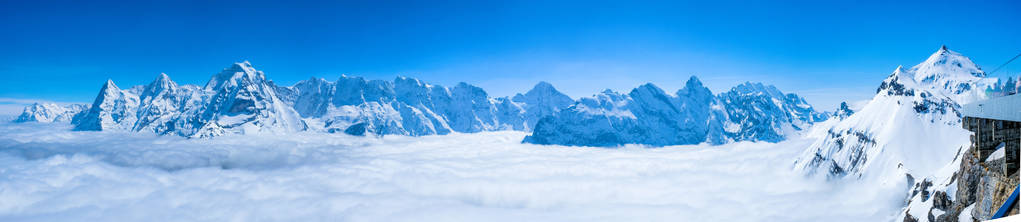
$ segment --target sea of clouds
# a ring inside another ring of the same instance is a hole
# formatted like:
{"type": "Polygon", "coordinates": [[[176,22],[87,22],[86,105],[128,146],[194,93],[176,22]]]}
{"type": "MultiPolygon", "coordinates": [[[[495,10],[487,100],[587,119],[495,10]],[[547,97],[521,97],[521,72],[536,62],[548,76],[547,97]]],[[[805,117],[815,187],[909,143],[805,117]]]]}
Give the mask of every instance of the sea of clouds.
{"type": "Polygon", "coordinates": [[[779,143],[737,143],[720,146],[699,145],[652,148],[629,146],[614,149],[520,144],[525,132],[494,132],[417,137],[389,136],[383,138],[317,134],[225,136],[212,139],[194,139],[123,132],[72,132],[67,124],[0,123],[0,221],[890,221],[904,203],[905,189],[886,190],[849,180],[828,181],[823,178],[807,177],[791,170],[794,157],[812,142],[808,139],[793,139],[779,143]]]}

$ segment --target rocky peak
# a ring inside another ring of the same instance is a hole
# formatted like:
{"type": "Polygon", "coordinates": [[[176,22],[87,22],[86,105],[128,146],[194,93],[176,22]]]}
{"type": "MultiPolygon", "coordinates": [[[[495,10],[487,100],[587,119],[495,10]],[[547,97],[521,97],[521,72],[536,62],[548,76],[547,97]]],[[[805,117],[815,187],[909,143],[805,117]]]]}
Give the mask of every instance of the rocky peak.
{"type": "Polygon", "coordinates": [[[747,96],[754,95],[764,95],[775,98],[781,98],[785,95],[778,89],[772,85],[765,85],[761,83],[756,83],[746,82],[732,88],[729,92],[747,96]]]}
{"type": "Polygon", "coordinates": [[[119,93],[120,92],[120,88],[116,86],[116,84],[111,80],[113,79],[108,79],[104,84],[101,89],[100,94],[101,92],[101,95],[108,94],[119,93]]]}
{"type": "Polygon", "coordinates": [[[680,89],[676,93],[678,97],[712,97],[712,92],[708,88],[704,86],[700,80],[695,76],[691,76],[686,82],[684,87],[680,89]]]}
{"type": "Polygon", "coordinates": [[[939,80],[954,79],[970,79],[978,77],[985,77],[985,73],[974,63],[968,58],[959,53],[949,50],[945,45],[931,55],[923,62],[911,68],[912,73],[914,74],[913,78],[916,82],[923,83],[941,83],[939,80]]]}
{"type": "Polygon", "coordinates": [[[704,88],[703,83],[695,76],[693,75],[689,77],[690,78],[686,81],[684,89],[685,88],[687,89],[698,88],[704,88]]]}
{"type": "Polygon", "coordinates": [[[160,73],[154,81],[147,85],[145,87],[140,97],[140,99],[144,101],[163,92],[171,92],[175,91],[178,87],[176,83],[172,81],[168,75],[164,73],[160,73]]]}
{"type": "Polygon", "coordinates": [[[538,83],[530,90],[524,94],[518,94],[514,96],[512,100],[516,102],[533,103],[541,103],[544,101],[555,103],[554,105],[559,106],[564,103],[573,103],[573,99],[557,90],[550,83],[543,81],[538,83]]]}
{"type": "Polygon", "coordinates": [[[652,83],[646,83],[632,90],[629,94],[630,96],[635,97],[639,97],[644,95],[648,95],[665,96],[666,94],[663,90],[654,84],[652,83]]]}
{"type": "Polygon", "coordinates": [[[241,86],[266,83],[265,77],[263,73],[255,69],[248,61],[238,63],[234,63],[231,67],[226,68],[219,73],[213,76],[207,83],[205,87],[208,90],[218,90],[226,87],[241,86]]]}
{"type": "Polygon", "coordinates": [[[453,95],[457,96],[459,95],[469,97],[476,100],[488,99],[488,93],[483,90],[483,89],[473,85],[464,82],[460,82],[451,90],[453,95]]]}
{"type": "Polygon", "coordinates": [[[530,91],[529,89],[528,93],[537,92],[555,92],[556,90],[553,86],[553,85],[549,83],[544,81],[539,81],[530,91]]]}
{"type": "Polygon", "coordinates": [[[854,113],[853,109],[852,111],[847,103],[848,102],[841,102],[841,103],[838,108],[834,114],[837,118],[843,119],[853,114],[854,113]]]}

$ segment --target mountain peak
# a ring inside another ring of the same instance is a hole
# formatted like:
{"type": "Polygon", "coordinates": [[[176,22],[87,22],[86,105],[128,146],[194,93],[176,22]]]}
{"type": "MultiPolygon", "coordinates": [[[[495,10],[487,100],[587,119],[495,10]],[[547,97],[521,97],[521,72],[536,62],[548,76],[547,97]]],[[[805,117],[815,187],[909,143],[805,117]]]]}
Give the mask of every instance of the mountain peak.
{"type": "Polygon", "coordinates": [[[899,76],[903,75],[907,73],[907,71],[902,65],[898,65],[898,67],[892,72],[890,76],[892,77],[895,76],[899,76]]]}
{"type": "Polygon", "coordinates": [[[562,95],[562,93],[555,89],[553,85],[549,83],[544,81],[541,81],[534,85],[532,89],[525,93],[525,94],[530,96],[551,95],[562,95]]]}
{"type": "Polygon", "coordinates": [[[239,67],[246,68],[254,68],[252,64],[248,61],[246,60],[244,61],[235,63],[234,65],[239,67]]]}
{"type": "Polygon", "coordinates": [[[658,91],[663,92],[661,91],[663,90],[651,82],[640,85],[639,87],[635,88],[635,90],[643,90],[658,91]]]}
{"type": "Polygon", "coordinates": [[[102,87],[102,91],[107,92],[105,91],[115,90],[119,90],[119,89],[112,80],[113,79],[108,79],[104,84],[102,87]]]}
{"type": "Polygon", "coordinates": [[[683,97],[695,96],[704,97],[712,97],[712,92],[708,88],[704,86],[700,80],[696,76],[692,75],[686,82],[684,87],[680,89],[676,92],[677,95],[683,97]]]}
{"type": "Polygon", "coordinates": [[[938,78],[957,78],[980,77],[985,77],[985,73],[973,62],[967,57],[957,52],[950,50],[944,45],[941,48],[928,57],[925,61],[911,68],[911,71],[915,73],[914,79],[919,82],[930,82],[938,78]]]}
{"type": "Polygon", "coordinates": [[[154,93],[161,90],[168,89],[176,88],[177,84],[172,81],[168,75],[164,73],[160,73],[155,80],[146,87],[146,92],[142,94],[154,93]]]}
{"type": "Polygon", "coordinates": [[[837,111],[833,114],[837,117],[841,119],[848,117],[854,113],[854,112],[847,103],[846,100],[839,105],[837,111]]]}
{"type": "Polygon", "coordinates": [[[573,102],[573,99],[570,99],[570,97],[555,89],[553,85],[549,83],[544,81],[539,81],[532,89],[528,91],[524,94],[518,94],[513,97],[511,101],[520,102],[528,102],[545,99],[561,101],[565,101],[569,100],[573,102]]]}
{"type": "Polygon", "coordinates": [[[256,70],[252,64],[248,61],[244,61],[242,62],[234,63],[230,68],[226,68],[219,73],[213,76],[206,85],[206,89],[214,90],[223,87],[224,84],[239,84],[243,82],[254,83],[266,81],[261,71],[256,70]]]}
{"type": "Polygon", "coordinates": [[[534,86],[532,90],[555,90],[552,84],[549,83],[545,81],[541,81],[534,85],[534,86]]]}
{"type": "Polygon", "coordinates": [[[685,86],[689,88],[696,87],[702,87],[703,85],[703,83],[695,76],[693,75],[686,81],[685,86]]]}

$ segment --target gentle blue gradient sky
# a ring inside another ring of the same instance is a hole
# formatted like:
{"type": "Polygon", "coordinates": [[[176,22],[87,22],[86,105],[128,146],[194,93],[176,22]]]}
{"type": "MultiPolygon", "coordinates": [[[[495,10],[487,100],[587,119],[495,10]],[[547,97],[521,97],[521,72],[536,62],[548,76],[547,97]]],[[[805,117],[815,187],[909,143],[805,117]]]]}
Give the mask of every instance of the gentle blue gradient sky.
{"type": "MultiPolygon", "coordinates": [[[[649,2],[627,1],[608,2],[484,1],[378,1],[297,3],[177,1],[133,1],[94,3],[87,1],[2,1],[0,12],[0,104],[29,100],[44,100],[68,102],[90,102],[107,77],[123,87],[145,84],[164,71],[179,83],[204,84],[210,76],[234,62],[248,60],[279,84],[288,85],[313,76],[334,80],[342,74],[389,80],[400,74],[447,86],[463,81],[483,87],[496,97],[525,91],[542,79],[574,97],[587,96],[607,88],[624,91],[650,81],[671,92],[679,88],[690,75],[698,76],[716,93],[745,81],[762,82],[802,95],[822,109],[833,109],[840,101],[869,99],[878,83],[898,65],[916,65],[943,44],[968,56],[988,71],[1021,51],[1021,0],[997,1],[839,2],[831,1],[649,2]]],[[[1017,75],[1021,70],[1020,61],[994,76],[1017,75]]]]}

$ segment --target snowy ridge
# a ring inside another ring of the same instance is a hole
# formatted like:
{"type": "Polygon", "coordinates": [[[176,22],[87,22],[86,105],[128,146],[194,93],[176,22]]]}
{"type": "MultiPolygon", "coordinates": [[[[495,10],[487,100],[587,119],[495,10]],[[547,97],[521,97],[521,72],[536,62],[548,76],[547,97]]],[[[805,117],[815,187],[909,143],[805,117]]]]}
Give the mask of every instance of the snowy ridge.
{"type": "Polygon", "coordinates": [[[72,122],[74,129],[91,131],[122,130],[189,137],[211,137],[232,134],[278,134],[307,131],[361,135],[441,135],[455,132],[466,133],[498,130],[537,131],[524,142],[575,145],[615,146],[624,144],[670,145],[703,143],[719,144],[734,141],[779,141],[828,116],[812,109],[803,98],[793,94],[784,94],[774,87],[756,83],[745,83],[717,96],[693,76],[683,88],[671,95],[652,84],[643,85],[625,95],[607,90],[593,97],[575,101],[546,82],[540,82],[527,92],[510,97],[493,98],[483,89],[463,82],[451,87],[428,84],[418,79],[399,77],[391,81],[344,76],[332,82],[321,78],[311,78],[289,86],[277,86],[247,61],[234,64],[211,77],[204,86],[176,84],[167,74],[159,74],[151,83],[122,90],[111,81],[105,83],[91,108],[77,113],[64,108],[40,107],[25,110],[25,121],[34,121],[31,117],[35,115],[39,121],[66,120],[55,116],[79,116],[72,122]],[[574,132],[569,127],[579,127],[574,132]]]}
{"type": "Polygon", "coordinates": [[[423,135],[446,134],[453,132],[469,133],[496,130],[514,130],[529,131],[534,123],[534,119],[547,115],[551,115],[560,109],[575,103],[571,98],[555,90],[549,83],[541,83],[524,95],[520,94],[515,97],[517,101],[506,98],[492,98],[481,88],[465,83],[460,83],[451,88],[429,84],[414,78],[399,77],[392,81],[368,80],[358,77],[342,76],[337,82],[331,82],[320,79],[312,79],[300,82],[292,87],[281,88],[285,95],[284,100],[294,106],[303,117],[316,119],[311,127],[330,132],[347,132],[351,134],[374,134],[423,135]]]}
{"type": "Polygon", "coordinates": [[[814,110],[804,99],[794,94],[784,94],[774,87],[756,83],[747,83],[736,86],[727,92],[715,95],[693,75],[677,93],[670,95],[651,83],[640,86],[627,94],[622,94],[608,90],[589,98],[582,98],[577,104],[562,111],[555,116],[540,120],[532,134],[524,139],[525,143],[591,146],[618,146],[626,144],[642,144],[655,146],[708,143],[719,144],[731,141],[780,141],[815,122],[825,120],[827,116],[814,110]]]}
{"type": "Polygon", "coordinates": [[[513,97],[491,98],[483,89],[466,83],[461,83],[451,88],[428,84],[416,79],[399,77],[392,81],[368,80],[358,77],[343,76],[335,82],[313,78],[289,87],[278,86],[266,79],[265,74],[246,61],[236,63],[211,77],[204,86],[179,85],[162,73],[151,83],[125,90],[118,88],[110,79],[102,87],[92,106],[59,106],[51,104],[37,104],[26,108],[18,122],[34,121],[43,122],[72,122],[75,130],[95,131],[122,130],[191,137],[211,137],[232,134],[278,134],[303,131],[316,131],[362,135],[430,135],[457,132],[469,133],[496,130],[511,130],[530,131],[538,119],[551,115],[573,104],[574,100],[558,91],[549,83],[542,82],[529,92],[513,97]]]}

